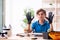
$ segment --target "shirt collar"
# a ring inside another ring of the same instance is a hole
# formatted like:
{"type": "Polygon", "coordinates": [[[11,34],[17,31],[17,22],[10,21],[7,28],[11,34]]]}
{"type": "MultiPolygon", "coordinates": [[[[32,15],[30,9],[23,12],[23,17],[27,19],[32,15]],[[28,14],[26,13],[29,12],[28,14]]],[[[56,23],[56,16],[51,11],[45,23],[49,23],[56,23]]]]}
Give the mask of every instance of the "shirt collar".
{"type": "MultiPolygon", "coordinates": [[[[44,26],[47,22],[45,19],[43,24],[44,26]]],[[[39,22],[39,21],[38,19],[37,24],[41,25],[39,22]]]]}

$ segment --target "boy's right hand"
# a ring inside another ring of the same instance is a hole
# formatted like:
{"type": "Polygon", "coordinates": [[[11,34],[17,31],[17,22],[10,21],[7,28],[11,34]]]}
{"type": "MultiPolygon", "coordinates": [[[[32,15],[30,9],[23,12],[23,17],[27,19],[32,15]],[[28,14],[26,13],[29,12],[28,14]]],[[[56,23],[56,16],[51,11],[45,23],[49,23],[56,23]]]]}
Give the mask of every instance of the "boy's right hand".
{"type": "Polygon", "coordinates": [[[28,24],[31,24],[32,19],[33,21],[34,16],[31,16],[31,12],[28,12],[26,15],[27,21],[28,19],[28,24]]]}

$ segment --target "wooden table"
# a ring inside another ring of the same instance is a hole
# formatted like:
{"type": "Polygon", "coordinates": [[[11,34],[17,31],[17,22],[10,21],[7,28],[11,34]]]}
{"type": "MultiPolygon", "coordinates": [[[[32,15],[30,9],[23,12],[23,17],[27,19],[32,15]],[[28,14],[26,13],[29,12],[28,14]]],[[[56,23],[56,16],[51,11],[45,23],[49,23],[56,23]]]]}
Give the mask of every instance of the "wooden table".
{"type": "Polygon", "coordinates": [[[44,39],[43,39],[42,34],[40,35],[39,32],[38,34],[39,36],[34,36],[37,35],[37,33],[30,33],[29,32],[30,36],[24,33],[20,33],[22,34],[18,36],[14,35],[11,36],[6,39],[7,38],[0,38],[0,40],[34,40],[34,39],[38,40],[46,40],[44,39]],[[21,37],[21,35],[24,35],[24,37],[21,37]],[[36,39],[36,38],[37,38],[38,39],[36,39]]]}

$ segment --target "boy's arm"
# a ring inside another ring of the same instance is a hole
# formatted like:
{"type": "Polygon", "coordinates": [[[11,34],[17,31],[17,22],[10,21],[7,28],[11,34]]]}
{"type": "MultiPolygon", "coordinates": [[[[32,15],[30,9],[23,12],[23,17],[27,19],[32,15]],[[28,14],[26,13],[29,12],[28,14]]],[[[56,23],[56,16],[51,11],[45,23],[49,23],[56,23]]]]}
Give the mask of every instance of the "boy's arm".
{"type": "Polygon", "coordinates": [[[50,32],[53,31],[53,24],[51,22],[50,27],[50,32]]]}
{"type": "Polygon", "coordinates": [[[30,29],[30,24],[27,24],[27,28],[24,29],[24,32],[31,33],[32,31],[31,27],[30,29]]]}
{"type": "Polygon", "coordinates": [[[49,21],[50,25],[50,31],[53,31],[53,24],[52,23],[54,15],[52,12],[49,12],[49,13],[48,17],[45,18],[49,21]]]}
{"type": "Polygon", "coordinates": [[[33,21],[34,16],[31,16],[31,12],[28,12],[26,15],[26,17],[28,21],[27,28],[24,29],[24,32],[28,32],[28,33],[32,32],[32,30],[30,26],[31,24],[32,19],[33,21]]]}

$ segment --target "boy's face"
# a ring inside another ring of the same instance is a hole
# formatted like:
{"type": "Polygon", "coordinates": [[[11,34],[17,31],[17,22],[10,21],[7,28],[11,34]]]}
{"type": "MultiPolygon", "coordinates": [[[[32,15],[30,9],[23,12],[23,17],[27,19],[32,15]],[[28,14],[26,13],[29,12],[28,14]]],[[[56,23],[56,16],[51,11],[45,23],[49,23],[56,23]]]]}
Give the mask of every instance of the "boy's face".
{"type": "Polygon", "coordinates": [[[43,13],[45,12],[43,12],[42,11],[38,13],[37,16],[39,20],[45,20],[43,19],[47,16],[43,13]]]}

